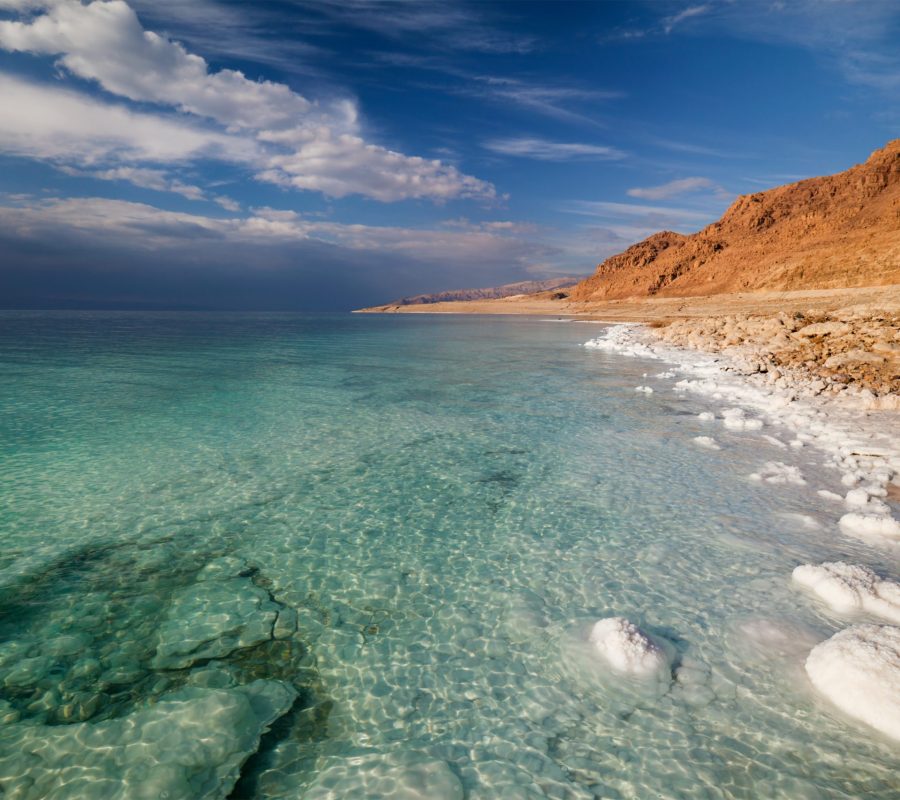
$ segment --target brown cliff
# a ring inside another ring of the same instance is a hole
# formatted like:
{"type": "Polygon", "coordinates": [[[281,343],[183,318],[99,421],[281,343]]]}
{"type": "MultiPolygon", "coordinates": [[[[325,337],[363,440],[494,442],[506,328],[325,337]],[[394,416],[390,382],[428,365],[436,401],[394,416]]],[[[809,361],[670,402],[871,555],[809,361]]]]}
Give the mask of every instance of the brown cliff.
{"type": "Polygon", "coordinates": [[[594,301],[653,296],[685,297],[749,291],[786,291],[900,284],[900,138],[873,153],[866,162],[836,175],[809,179],[736,199],[720,220],[691,235],[662,231],[599,264],[595,274],[578,284],[571,293],[572,301],[594,301]]]}

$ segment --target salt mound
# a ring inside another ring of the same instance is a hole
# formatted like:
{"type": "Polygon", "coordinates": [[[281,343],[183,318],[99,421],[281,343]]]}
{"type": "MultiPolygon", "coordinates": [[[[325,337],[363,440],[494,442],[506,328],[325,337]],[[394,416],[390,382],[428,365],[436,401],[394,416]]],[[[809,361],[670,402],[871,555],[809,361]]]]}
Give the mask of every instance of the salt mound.
{"type": "Polygon", "coordinates": [[[205,579],[184,588],[173,596],[165,619],[159,629],[156,655],[151,665],[158,669],[177,669],[187,667],[199,660],[223,657],[238,649],[254,645],[272,638],[274,625],[280,606],[271,601],[267,592],[257,586],[247,577],[223,579],[205,579]]]}
{"type": "Polygon", "coordinates": [[[841,517],[838,524],[843,532],[858,538],[869,539],[875,537],[885,537],[889,539],[900,538],[900,522],[888,516],[863,514],[852,512],[841,517]]]}
{"type": "Polygon", "coordinates": [[[745,418],[745,413],[743,409],[735,407],[726,409],[722,412],[723,422],[726,428],[734,430],[757,430],[762,428],[763,424],[762,420],[749,418],[745,418]]]}
{"type": "Polygon", "coordinates": [[[839,562],[798,566],[793,572],[793,580],[813,592],[838,613],[867,612],[900,624],[900,584],[883,580],[868,567],[839,562]]]}
{"type": "Polygon", "coordinates": [[[840,632],[813,648],[806,661],[806,671],[814,687],[844,712],[895,739],[900,739],[900,629],[891,626],[857,625],[840,632]]]}
{"type": "Polygon", "coordinates": [[[753,473],[749,476],[751,480],[775,484],[784,484],[805,485],[806,483],[799,468],[795,466],[791,466],[777,461],[770,461],[765,463],[759,472],[753,473]]]}
{"type": "Polygon", "coordinates": [[[611,617],[598,621],[593,627],[589,639],[598,653],[618,672],[640,677],[657,675],[670,668],[670,660],[669,655],[645,633],[630,621],[620,617],[611,617]]]}
{"type": "Polygon", "coordinates": [[[716,450],[720,450],[721,448],[714,438],[706,436],[697,436],[693,438],[693,442],[698,446],[709,449],[716,450]]]}
{"type": "Polygon", "coordinates": [[[640,385],[635,388],[636,393],[637,392],[648,394],[652,394],[654,390],[648,386],[640,385]]]}
{"type": "Polygon", "coordinates": [[[167,798],[171,800],[212,800],[229,796],[245,760],[258,749],[261,736],[273,722],[292,706],[297,692],[281,682],[260,680],[243,687],[225,690],[188,688],[168,696],[154,705],[121,718],[101,722],[54,726],[17,724],[0,727],[0,782],[5,796],[26,800],[68,800],[72,798],[167,798]]]}

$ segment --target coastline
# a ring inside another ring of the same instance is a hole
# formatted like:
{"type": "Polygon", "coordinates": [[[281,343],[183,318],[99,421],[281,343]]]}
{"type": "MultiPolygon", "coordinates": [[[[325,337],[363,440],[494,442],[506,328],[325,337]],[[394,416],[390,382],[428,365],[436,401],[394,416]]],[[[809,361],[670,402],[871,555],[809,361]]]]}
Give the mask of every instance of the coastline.
{"type": "Polygon", "coordinates": [[[725,352],[707,353],[668,341],[643,325],[618,324],[584,345],[589,349],[664,362],[668,368],[656,374],[644,373],[644,384],[635,387],[636,392],[646,394],[668,390],[676,394],[694,393],[710,402],[714,410],[697,415],[712,434],[693,437],[696,447],[717,451],[723,449],[715,438],[717,429],[755,434],[784,452],[784,459],[766,461],[747,479],[762,484],[808,486],[795,452],[811,446],[824,455],[824,466],[838,471],[845,495],[821,487],[817,491],[827,515],[835,521],[824,530],[814,518],[801,516],[798,520],[811,531],[822,531],[839,555],[843,550],[841,540],[856,539],[880,555],[857,561],[831,555],[827,561],[797,564],[783,578],[799,589],[807,602],[824,605],[844,621],[837,633],[813,646],[804,661],[805,672],[812,687],[842,713],[896,740],[900,738],[900,700],[895,692],[900,678],[900,585],[882,577],[900,553],[900,442],[900,416],[894,407],[872,411],[868,389],[834,395],[822,391],[822,381],[805,371],[789,372],[773,381],[765,372],[748,368],[746,357],[725,352]],[[860,621],[860,615],[878,618],[882,625],[860,621]]]}
{"type": "Polygon", "coordinates": [[[802,388],[808,383],[819,394],[858,393],[866,407],[900,410],[900,285],[861,288],[729,294],[694,297],[639,298],[598,303],[576,303],[552,298],[552,292],[486,301],[471,301],[410,306],[384,306],[362,309],[357,313],[468,314],[545,316],[576,321],[645,324],[666,342],[712,353],[728,352],[747,374],[764,373],[769,379],[802,388]]]}

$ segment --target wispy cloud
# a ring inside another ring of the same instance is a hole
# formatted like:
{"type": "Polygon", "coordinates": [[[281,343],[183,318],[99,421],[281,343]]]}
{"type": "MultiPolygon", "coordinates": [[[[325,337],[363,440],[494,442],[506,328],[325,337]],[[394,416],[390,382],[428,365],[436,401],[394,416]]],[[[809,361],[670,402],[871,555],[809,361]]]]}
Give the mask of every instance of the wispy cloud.
{"type": "Polygon", "coordinates": [[[871,87],[890,93],[900,91],[900,54],[896,42],[896,34],[900,24],[900,5],[894,0],[798,0],[752,3],[717,0],[699,5],[690,5],[663,17],[660,22],[661,29],[667,34],[691,20],[691,31],[719,33],[741,39],[790,45],[806,49],[825,62],[830,62],[850,82],[871,87]]]}
{"type": "Polygon", "coordinates": [[[617,160],[625,157],[625,153],[613,147],[586,143],[557,142],[539,138],[519,137],[494,139],[486,141],[483,146],[490,151],[503,155],[549,161],[592,160],[617,160]]]}
{"type": "Polygon", "coordinates": [[[689,6],[674,14],[663,18],[662,23],[662,28],[666,34],[670,34],[675,27],[687,20],[707,14],[711,10],[712,6],[708,4],[689,6]]]}
{"type": "Polygon", "coordinates": [[[110,93],[132,101],[165,106],[179,111],[186,122],[133,111],[74,93],[9,79],[5,81],[6,92],[17,95],[26,111],[24,122],[5,114],[0,124],[17,154],[63,159],[68,149],[83,161],[98,160],[101,152],[114,153],[119,161],[183,159],[217,143],[215,156],[227,158],[239,149],[242,163],[252,151],[253,170],[258,179],[287,187],[317,191],[337,198],[358,193],[386,202],[415,197],[441,201],[459,196],[491,200],[497,195],[492,185],[438,161],[408,156],[369,142],[363,137],[355,102],[339,98],[327,103],[307,99],[279,82],[250,80],[236,69],[210,70],[207,62],[180,44],[143,28],[132,8],[122,2],[95,1],[85,5],[77,0],[36,0],[27,4],[44,12],[17,20],[0,20],[0,49],[58,57],[58,64],[73,76],[95,82],[110,93]],[[76,107],[90,110],[90,119],[78,118],[76,107]],[[165,135],[151,136],[152,127],[166,126],[165,135]],[[61,101],[57,106],[44,102],[50,92],[61,101]],[[197,131],[213,124],[220,131],[197,131]],[[101,146],[90,140],[93,130],[101,146]]]}
{"type": "Polygon", "coordinates": [[[424,38],[434,47],[451,50],[467,50],[485,53],[527,53],[536,48],[539,42],[535,36],[512,33],[502,24],[503,20],[495,20],[484,8],[443,0],[420,0],[416,2],[397,2],[393,0],[315,0],[315,2],[299,2],[295,4],[311,12],[319,13],[347,25],[365,29],[392,39],[404,39],[411,35],[424,38]]]}
{"type": "Polygon", "coordinates": [[[715,182],[708,178],[702,177],[689,177],[681,179],[673,180],[663,184],[651,187],[633,188],[627,190],[627,195],[633,197],[646,200],[663,200],[683,194],[705,190],[715,190],[719,188],[715,182]]]}

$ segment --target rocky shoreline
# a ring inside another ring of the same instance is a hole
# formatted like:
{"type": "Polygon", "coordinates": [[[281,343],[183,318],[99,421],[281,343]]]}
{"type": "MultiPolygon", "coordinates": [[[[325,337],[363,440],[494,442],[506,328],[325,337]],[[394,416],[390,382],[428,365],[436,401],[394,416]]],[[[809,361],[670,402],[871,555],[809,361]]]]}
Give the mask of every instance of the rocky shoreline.
{"type": "Polygon", "coordinates": [[[764,382],[782,389],[792,389],[811,395],[840,395],[859,401],[861,407],[876,410],[900,410],[900,309],[877,309],[870,305],[858,305],[827,312],[782,312],[772,315],[741,314],[655,322],[650,328],[662,342],[671,345],[727,355],[730,360],[730,369],[748,375],[759,375],[764,382]]]}

